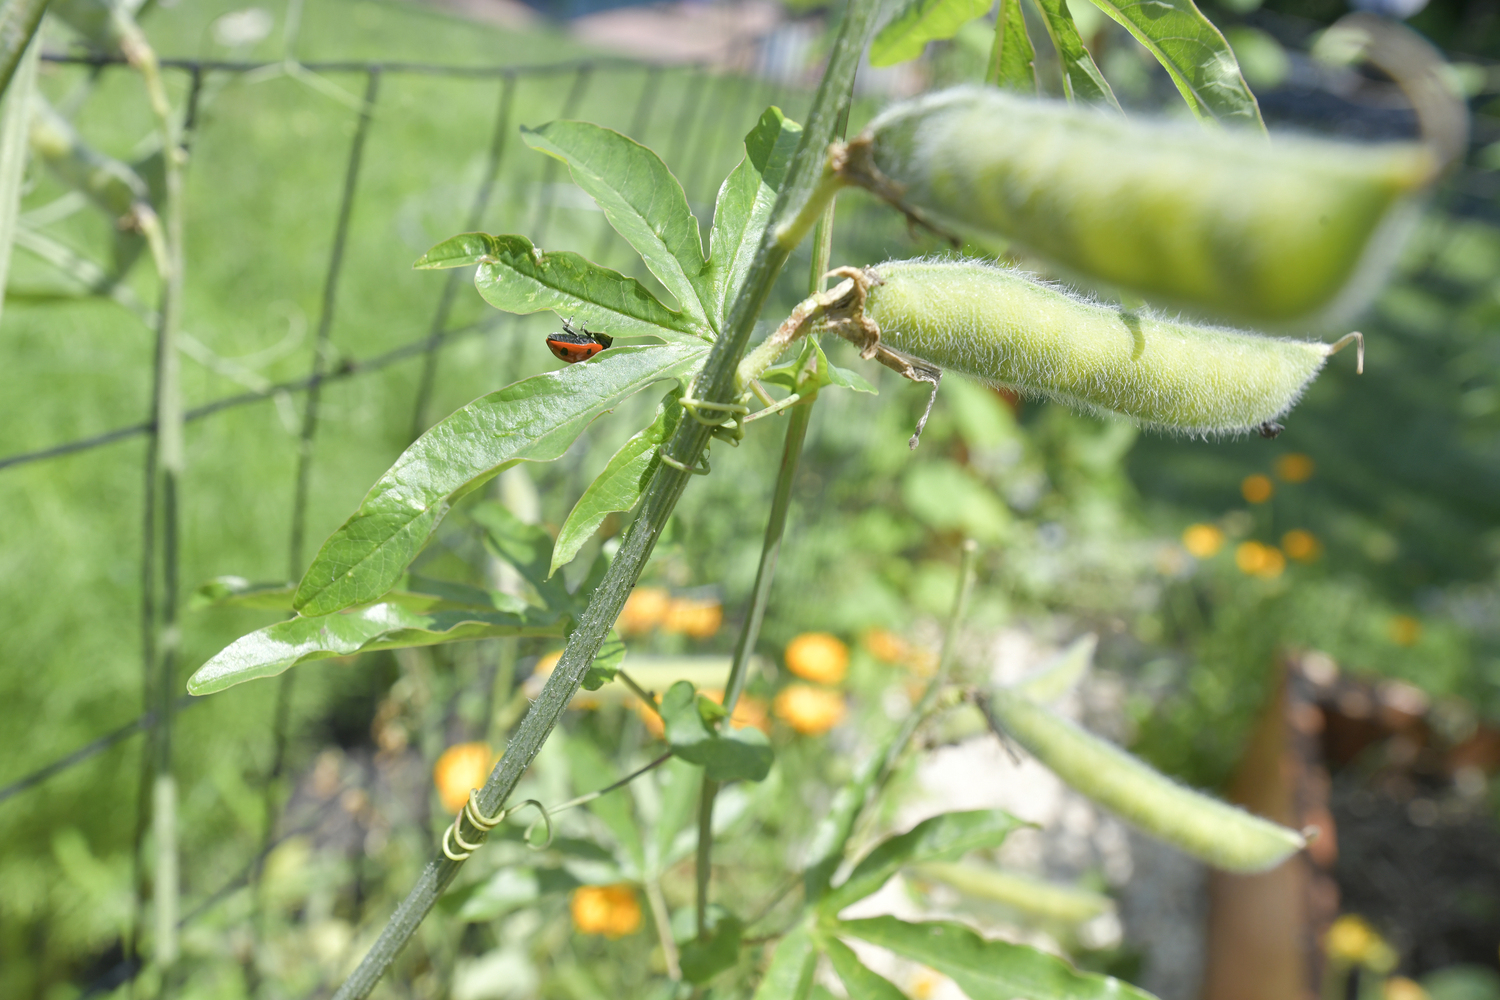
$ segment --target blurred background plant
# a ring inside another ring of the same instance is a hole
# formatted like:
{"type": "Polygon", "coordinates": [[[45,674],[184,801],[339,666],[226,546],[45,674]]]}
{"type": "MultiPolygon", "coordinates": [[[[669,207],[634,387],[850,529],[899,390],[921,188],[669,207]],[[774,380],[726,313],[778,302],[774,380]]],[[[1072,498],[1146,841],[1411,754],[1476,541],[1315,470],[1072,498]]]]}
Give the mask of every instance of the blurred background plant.
{"type": "MultiPolygon", "coordinates": [[[[1328,879],[1347,914],[1321,936],[1330,990],[1355,986],[1394,998],[1500,998],[1500,869],[1493,776],[1500,765],[1500,236],[1499,19],[1489,5],[1441,0],[1404,16],[1448,51],[1476,119],[1469,159],[1434,199],[1393,283],[1366,318],[1368,373],[1325,373],[1275,442],[1167,439],[948,378],[919,452],[903,446],[926,394],[862,366],[885,398],[830,392],[815,411],[755,676],[733,720],[769,731],[778,755],[771,779],[721,796],[716,822],[737,836],[717,883],[773,926],[778,879],[866,745],[871,723],[906,711],[930,674],[964,536],[986,552],[961,651],[971,668],[1016,676],[1080,634],[1098,633],[1097,669],[1074,711],[1186,782],[1236,789],[1284,658],[1312,685],[1293,705],[1324,768],[1328,879]]],[[[289,537],[323,538],[419,430],[476,395],[554,364],[541,341],[547,319],[498,317],[466,289],[409,267],[430,244],[463,228],[520,233],[653,280],[552,163],[519,147],[515,126],[574,116],[618,128],[662,153],[702,219],[764,105],[804,112],[836,5],[729,3],[623,7],[294,1],[160,5],[143,16],[155,49],[190,61],[165,75],[174,107],[191,110],[181,382],[187,423],[177,574],[185,589],[229,573],[283,581],[289,537]],[[341,258],[331,265],[343,191],[353,192],[341,258]],[[303,441],[309,386],[320,392],[315,433],[303,441]],[[295,488],[304,446],[310,472],[303,501],[295,488]]],[[[150,841],[138,792],[151,722],[141,680],[142,465],[150,441],[153,276],[126,234],[59,173],[29,168],[0,332],[0,498],[14,512],[0,554],[7,668],[0,672],[0,727],[12,735],[0,783],[0,996],[68,998],[160,989],[136,980],[150,841]],[[25,779],[105,735],[76,765],[25,779]]],[[[307,996],[332,987],[359,956],[517,720],[557,641],[522,638],[301,665],[295,684],[253,683],[192,705],[173,733],[182,857],[180,996],[307,996]]],[[[482,854],[381,989],[418,997],[652,996],[692,932],[691,823],[680,811],[696,772],[669,762],[623,791],[562,815],[544,852],[519,833],[482,854]]],[[[963,894],[936,870],[908,880],[895,904],[956,908],[1180,1000],[1197,995],[1213,942],[1170,928],[1209,921],[1199,905],[1152,906],[1152,880],[1198,899],[1204,878],[1055,796],[1039,807],[1025,767],[941,757],[961,780],[1010,782],[1017,815],[1076,832],[1072,848],[1008,847],[987,872],[1034,881],[963,894]]],[[[619,625],[637,675],[654,663],[719,684],[754,573],[779,441],[753,433],[689,491],[619,625]]],[[[1308,54],[1339,3],[1226,0],[1204,9],[1227,32],[1272,126],[1369,137],[1408,133],[1413,122],[1387,84],[1308,54]]],[[[609,687],[549,742],[520,796],[556,803],[601,788],[661,753],[656,715],[609,687]]],[[[83,60],[41,63],[38,88],[85,141],[158,192],[162,160],[149,107],[126,69],[83,60]]],[[[524,521],[554,530],[618,444],[625,421],[600,426],[559,462],[505,473],[491,494],[524,521]]],[[[861,73],[852,131],[890,97],[982,76],[989,29],[973,28],[903,66],[861,73]]],[[[1174,111],[1173,87],[1147,52],[1090,5],[1072,13],[1123,104],[1174,111]]],[[[840,199],[834,263],[863,264],[940,249],[864,197],[840,199]]],[[[415,569],[432,578],[524,587],[485,552],[478,523],[457,515],[415,569]]],[[[178,677],[273,614],[204,598],[183,620],[178,677]]],[[[907,803],[954,801],[927,763],[901,776],[907,803]]],[[[805,248],[764,317],[783,316],[804,290],[805,248]]],[[[952,985],[914,967],[890,973],[913,996],[938,996],[952,985]]],[[[86,56],[89,40],[49,19],[45,51],[86,56]]],[[[958,755],[975,730],[957,716],[937,753],[958,755]]],[[[587,565],[625,526],[612,516],[575,565],[587,565]]],[[[904,805],[882,821],[903,828],[922,815],[904,805]]]]}

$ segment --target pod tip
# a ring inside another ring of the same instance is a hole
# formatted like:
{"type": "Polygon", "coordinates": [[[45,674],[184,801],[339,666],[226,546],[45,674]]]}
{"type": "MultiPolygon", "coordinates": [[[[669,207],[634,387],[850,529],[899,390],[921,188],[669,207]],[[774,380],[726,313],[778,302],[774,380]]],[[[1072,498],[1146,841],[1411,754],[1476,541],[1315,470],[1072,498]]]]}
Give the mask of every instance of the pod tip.
{"type": "Polygon", "coordinates": [[[1364,364],[1364,353],[1365,347],[1363,334],[1358,331],[1353,331],[1344,336],[1327,348],[1327,355],[1336,354],[1351,342],[1355,342],[1357,346],[1356,369],[1356,374],[1363,374],[1364,364]]]}

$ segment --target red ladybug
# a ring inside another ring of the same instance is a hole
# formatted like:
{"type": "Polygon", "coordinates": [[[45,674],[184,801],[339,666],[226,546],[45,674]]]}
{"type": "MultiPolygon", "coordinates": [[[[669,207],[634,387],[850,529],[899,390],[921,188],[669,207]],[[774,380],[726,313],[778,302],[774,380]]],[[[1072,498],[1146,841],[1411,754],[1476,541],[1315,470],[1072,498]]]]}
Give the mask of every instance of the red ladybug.
{"type": "Polygon", "coordinates": [[[550,334],[546,340],[547,346],[558,360],[571,364],[583,361],[612,345],[612,338],[606,335],[586,330],[575,330],[568,319],[563,322],[564,332],[550,334]]]}

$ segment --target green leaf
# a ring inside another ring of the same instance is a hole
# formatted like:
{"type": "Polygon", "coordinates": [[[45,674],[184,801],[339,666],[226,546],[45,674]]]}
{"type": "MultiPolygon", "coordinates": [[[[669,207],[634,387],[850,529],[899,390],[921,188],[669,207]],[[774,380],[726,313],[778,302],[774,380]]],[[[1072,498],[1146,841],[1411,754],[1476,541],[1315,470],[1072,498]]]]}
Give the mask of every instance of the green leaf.
{"type": "Polygon", "coordinates": [[[610,223],[643,258],[648,268],[677,300],[681,310],[700,325],[712,325],[705,312],[713,297],[705,266],[698,221],[690,209],[682,186],[655,152],[620,133],[583,121],[554,121],[535,130],[521,127],[527,145],[567,163],[574,181],[600,205],[610,223]]]}
{"type": "Polygon", "coordinates": [[[1197,117],[1253,126],[1263,132],[1265,128],[1256,99],[1242,75],[1236,57],[1221,32],[1203,14],[1191,0],[1091,0],[1104,12],[1127,29],[1166,69],[1191,110],[1197,117]]]}
{"type": "Polygon", "coordinates": [[[199,586],[190,596],[187,604],[188,610],[199,610],[210,607],[231,606],[264,610],[289,611],[296,584],[273,582],[256,583],[237,576],[222,576],[207,581],[199,586]]]}
{"type": "Polygon", "coordinates": [[[1036,0],[1043,14],[1049,35],[1060,57],[1065,95],[1070,103],[1077,101],[1108,107],[1119,113],[1121,109],[1110,87],[1082,42],[1066,0],[1036,0]]]}
{"type": "Polygon", "coordinates": [[[1030,876],[976,865],[938,862],[928,862],[912,866],[912,871],[917,877],[939,881],[970,897],[996,903],[1034,919],[1078,925],[1113,910],[1115,905],[1111,897],[1075,886],[1057,884],[1030,876]]]}
{"type": "Polygon", "coordinates": [[[906,923],[891,916],[838,922],[837,931],[866,941],[928,966],[952,979],[973,1000],[1154,1000],[1150,994],[1113,977],[1077,971],[1065,961],[1027,946],[986,940],[962,924],[951,922],[906,923]]]}
{"type": "Polygon", "coordinates": [[[789,162],[802,134],[801,125],[784,117],[779,108],[768,108],[745,139],[746,156],[724,181],[718,193],[710,236],[709,272],[713,290],[712,308],[722,324],[747,275],[778,194],[789,162]]]}
{"type": "Polygon", "coordinates": [[[535,589],[544,606],[560,611],[571,610],[572,600],[561,579],[551,577],[549,556],[553,545],[553,539],[543,528],[523,522],[504,505],[489,500],[475,505],[469,512],[472,519],[484,529],[486,549],[516,569],[520,576],[535,589]]]}
{"type": "Polygon", "coordinates": [[[704,767],[706,776],[712,780],[723,782],[738,780],[760,781],[765,778],[774,759],[774,754],[764,734],[752,727],[713,730],[704,720],[693,684],[679,680],[669,688],[662,699],[660,708],[668,741],[674,754],[684,760],[704,767]]]}
{"type": "Polygon", "coordinates": [[[664,397],[651,424],[630,438],[610,460],[577,502],[559,532],[552,553],[549,571],[553,573],[572,560],[610,513],[630,510],[635,507],[660,463],[658,449],[675,431],[683,411],[677,402],[684,390],[677,388],[664,397]]]}
{"type": "Polygon", "coordinates": [[[477,265],[487,256],[491,255],[497,240],[503,240],[507,237],[493,237],[481,232],[473,232],[456,235],[434,246],[413,264],[413,269],[443,269],[477,265]]]}
{"type": "Polygon", "coordinates": [[[919,58],[928,42],[953,38],[965,24],[985,15],[993,4],[993,0],[912,0],[883,27],[872,42],[868,61],[873,68],[891,66],[919,58]]]}
{"type": "Polygon", "coordinates": [[[704,983],[737,964],[743,931],[743,923],[731,913],[714,908],[707,911],[711,920],[707,940],[694,938],[683,944],[680,954],[680,965],[683,976],[687,981],[696,984],[704,983]]]}
{"type": "Polygon", "coordinates": [[[652,336],[671,342],[698,343],[712,338],[712,330],[703,320],[668,309],[637,281],[570,252],[542,252],[524,236],[467,234],[450,241],[481,237],[487,248],[475,273],[475,286],[488,303],[501,310],[525,315],[549,309],[565,318],[574,318],[582,326],[617,337],[652,336]]]}
{"type": "MultiPolygon", "coordinates": [[[[518,613],[526,610],[526,603],[509,595],[448,581],[441,581],[410,575],[398,584],[398,588],[381,595],[381,601],[419,612],[473,609],[518,613]]],[[[290,612],[296,584],[272,583],[254,583],[235,576],[225,576],[206,581],[189,597],[188,610],[199,610],[210,607],[238,607],[250,609],[290,612]]]]}
{"type": "Polygon", "coordinates": [[[661,806],[652,835],[652,850],[650,856],[651,876],[659,876],[672,858],[674,846],[680,833],[688,828],[695,815],[701,783],[701,770],[687,762],[674,758],[658,769],[658,781],[661,792],[661,806]]]}
{"type": "Polygon", "coordinates": [[[836,973],[844,985],[849,997],[861,1000],[907,1000],[906,995],[887,979],[866,967],[848,946],[833,937],[820,942],[822,948],[828,956],[836,973]]]}
{"type": "Polygon", "coordinates": [[[392,587],[425,544],[453,502],[509,466],[521,461],[549,461],[560,457],[593,419],[637,392],[663,379],[681,379],[703,364],[708,345],[618,347],[591,360],[521,381],[474,401],[434,426],[409,448],[372,488],[356,512],[326,541],[299,586],[293,606],[307,616],[323,615],[375,600],[392,587]]]}
{"type": "Polygon", "coordinates": [[[809,339],[804,342],[804,347],[796,359],[768,368],[758,380],[765,384],[776,385],[795,391],[834,386],[872,394],[878,394],[876,389],[858,373],[831,364],[816,340],[809,339]],[[816,355],[816,374],[811,375],[805,371],[812,353],[816,355]]]}
{"type": "Polygon", "coordinates": [[[754,1000],[804,1000],[810,990],[816,966],[817,951],[811,934],[807,927],[799,925],[785,935],[777,945],[770,965],[754,995],[754,1000]]]}
{"type": "Polygon", "coordinates": [[[564,628],[556,615],[538,611],[519,613],[464,610],[423,613],[392,603],[378,603],[339,614],[293,618],[243,636],[211,658],[188,681],[188,692],[197,695],[209,694],[252,679],[274,676],[301,662],[385,649],[430,645],[481,638],[509,636],[561,636],[564,628]]]}
{"type": "Polygon", "coordinates": [[[1014,684],[1012,690],[1026,698],[1043,704],[1055,701],[1074,687],[1090,669],[1097,644],[1097,637],[1092,632],[1076,640],[1057,656],[1037,670],[1014,684]]]}
{"type": "MultiPolygon", "coordinates": [[[[621,788],[587,802],[588,810],[600,819],[622,849],[622,859],[634,866],[634,874],[638,875],[644,868],[644,851],[638,824],[631,807],[631,799],[621,788]]],[[[575,795],[583,795],[606,786],[615,780],[616,767],[609,762],[591,740],[585,738],[564,737],[564,746],[575,795]]]]}
{"type": "Polygon", "coordinates": [[[607,635],[597,654],[585,673],[582,683],[584,690],[595,691],[615,679],[624,662],[627,648],[615,630],[611,630],[607,635]]]}
{"type": "Polygon", "coordinates": [[[905,864],[924,861],[955,860],[971,850],[999,846],[1012,831],[1025,824],[998,809],[941,814],[921,822],[904,834],[885,840],[860,861],[843,884],[829,893],[820,904],[826,912],[833,913],[877,891],[905,864]]]}
{"type": "Polygon", "coordinates": [[[996,22],[995,35],[986,76],[987,83],[1032,96],[1037,93],[1034,50],[1027,32],[1020,0],[1001,0],[996,22]]]}

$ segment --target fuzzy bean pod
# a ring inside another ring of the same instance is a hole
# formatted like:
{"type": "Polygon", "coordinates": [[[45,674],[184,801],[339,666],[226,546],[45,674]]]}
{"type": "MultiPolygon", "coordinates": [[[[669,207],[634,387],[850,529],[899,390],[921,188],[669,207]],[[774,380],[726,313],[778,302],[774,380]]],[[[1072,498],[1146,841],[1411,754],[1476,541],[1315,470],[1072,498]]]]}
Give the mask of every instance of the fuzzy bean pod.
{"type": "Polygon", "coordinates": [[[1088,411],[1121,413],[1151,427],[1195,435],[1214,435],[1255,430],[1273,434],[1272,422],[1290,409],[1339,344],[1287,339],[1179,321],[1145,310],[1131,311],[1090,301],[1013,269],[976,260],[889,261],[871,268],[865,315],[879,326],[879,343],[931,364],[1027,394],[1044,396],[1088,411]]]}
{"type": "Polygon", "coordinates": [[[985,705],[998,729],[1021,745],[1069,786],[1137,827],[1218,868],[1238,872],[1257,872],[1272,868],[1306,845],[1303,835],[1174,782],[1127,753],[1013,691],[998,689],[985,696],[985,705]]]}
{"type": "Polygon", "coordinates": [[[897,104],[880,115],[836,160],[845,179],[870,187],[927,222],[988,242],[1012,242],[1070,279],[1102,290],[1131,292],[1163,305],[1248,325],[1337,322],[1363,307],[1389,269],[1417,213],[1414,197],[1439,174],[1442,163],[1430,147],[1419,143],[1357,144],[1307,138],[1273,139],[1253,133],[1112,116],[1054,101],[1027,99],[992,88],[960,87],[897,104]]]}

